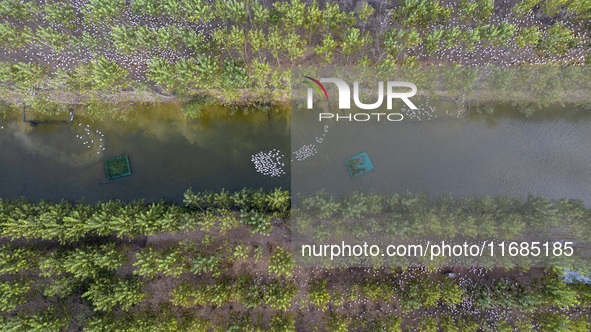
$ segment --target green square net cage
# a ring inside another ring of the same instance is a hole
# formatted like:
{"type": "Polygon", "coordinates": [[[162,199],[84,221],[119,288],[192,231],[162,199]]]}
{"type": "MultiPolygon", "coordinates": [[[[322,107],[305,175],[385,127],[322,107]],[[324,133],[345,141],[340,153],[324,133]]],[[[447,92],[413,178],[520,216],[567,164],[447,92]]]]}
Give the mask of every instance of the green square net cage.
{"type": "Polygon", "coordinates": [[[368,171],[374,168],[372,162],[371,162],[367,153],[364,152],[360,154],[346,160],[345,163],[348,169],[351,176],[355,177],[368,171]]]}
{"type": "Polygon", "coordinates": [[[119,156],[107,159],[105,162],[105,173],[108,179],[113,179],[130,175],[131,173],[130,167],[129,160],[127,155],[119,156]]]}

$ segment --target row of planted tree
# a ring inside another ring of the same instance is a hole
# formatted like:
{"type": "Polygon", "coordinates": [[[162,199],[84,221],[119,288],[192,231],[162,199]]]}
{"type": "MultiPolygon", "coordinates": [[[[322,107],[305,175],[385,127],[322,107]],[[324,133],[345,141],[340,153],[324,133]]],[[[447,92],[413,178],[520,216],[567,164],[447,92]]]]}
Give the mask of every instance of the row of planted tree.
{"type": "Polygon", "coordinates": [[[365,237],[369,234],[383,234],[393,237],[410,238],[431,235],[453,238],[458,235],[467,238],[497,238],[501,239],[516,237],[527,231],[537,230],[550,232],[554,228],[559,227],[583,241],[589,241],[591,234],[588,221],[591,217],[591,210],[586,208],[582,200],[574,199],[551,200],[541,196],[528,195],[526,199],[503,196],[470,196],[454,198],[449,194],[444,194],[437,198],[430,200],[425,193],[387,194],[356,192],[338,197],[320,191],[313,195],[303,197],[297,207],[292,210],[293,223],[298,232],[306,234],[319,241],[338,238],[351,233],[359,238],[365,237]]]}
{"type": "MultiPolygon", "coordinates": [[[[326,270],[322,269],[295,270],[305,281],[299,280],[292,275],[291,257],[280,246],[268,260],[269,274],[236,273],[207,268],[218,263],[209,263],[202,256],[188,252],[175,258],[173,252],[192,251],[197,246],[182,243],[160,251],[148,248],[136,253],[131,274],[122,274],[121,269],[126,263],[126,248],[110,243],[74,248],[43,251],[4,245],[0,251],[0,273],[6,281],[0,282],[0,310],[5,313],[2,318],[8,331],[34,330],[43,331],[61,331],[71,324],[80,323],[88,331],[194,331],[223,330],[233,326],[239,330],[294,331],[297,318],[301,327],[310,328],[301,320],[309,310],[325,313],[322,325],[332,331],[347,331],[353,328],[381,328],[390,331],[403,331],[402,316],[413,317],[405,322],[430,331],[439,327],[454,331],[451,325],[456,324],[463,331],[475,331],[479,328],[522,328],[550,331],[565,325],[569,330],[584,331],[588,326],[588,312],[577,309],[586,307],[591,302],[591,286],[582,283],[566,284],[552,274],[519,282],[509,278],[470,280],[470,273],[461,283],[423,268],[404,270],[365,269],[355,268],[326,270]],[[71,312],[81,298],[92,311],[84,322],[77,322],[71,312]],[[152,286],[163,276],[170,287],[168,294],[159,293],[152,286]],[[497,311],[510,311],[511,315],[495,321],[480,315],[497,311]],[[357,316],[351,313],[369,303],[373,305],[357,316]],[[201,316],[203,309],[209,308],[218,315],[201,316]],[[415,317],[413,313],[429,311],[427,317],[415,317]],[[178,316],[171,313],[180,308],[184,314],[178,316]],[[156,298],[161,301],[155,308],[151,298],[156,298]],[[223,316],[229,305],[236,309],[223,316]],[[270,316],[268,321],[256,316],[261,314],[270,316]]],[[[224,263],[242,260],[252,263],[253,257],[222,255],[216,250],[214,254],[224,263]]]]}
{"type": "Polygon", "coordinates": [[[529,267],[556,266],[580,270],[589,265],[589,259],[585,248],[591,237],[589,225],[591,213],[582,200],[570,199],[548,199],[542,196],[528,195],[526,199],[503,196],[472,196],[453,198],[449,193],[429,199],[425,193],[386,194],[355,192],[337,197],[321,191],[313,195],[301,197],[291,213],[292,237],[292,246],[300,264],[312,264],[327,267],[366,266],[425,266],[434,267],[454,265],[460,266],[517,267],[529,267]],[[472,255],[467,250],[453,253],[441,249],[445,243],[449,247],[472,246],[472,255]],[[363,244],[374,248],[374,254],[362,249],[363,244]],[[543,246],[539,253],[529,249],[537,246],[543,246]],[[365,254],[356,254],[355,245],[365,254]],[[474,246],[478,246],[481,250],[476,253],[474,246]],[[431,244],[439,246],[435,250],[431,244]]]}
{"type": "MultiPolygon", "coordinates": [[[[89,331],[205,331],[214,326],[209,320],[187,312],[181,317],[173,316],[171,310],[165,312],[171,315],[163,321],[165,309],[152,311],[143,304],[155,297],[162,297],[164,306],[222,305],[230,301],[244,302],[247,308],[259,306],[263,301],[274,308],[289,306],[297,289],[294,283],[276,276],[291,275],[291,255],[281,247],[274,247],[272,254],[265,247],[244,241],[230,242],[231,237],[225,235],[233,230],[246,234],[246,240],[255,235],[266,238],[272,230],[274,221],[279,224],[289,211],[289,193],[280,189],[270,192],[244,190],[233,193],[194,193],[189,189],[185,194],[185,206],[179,206],[162,202],[150,204],[139,201],[130,203],[112,202],[91,204],[83,202],[74,203],[65,201],[55,204],[46,202],[2,201],[3,242],[7,242],[0,249],[0,305],[3,331],[59,331],[78,325],[89,331]],[[141,249],[135,242],[140,236],[176,233],[198,233],[200,240],[197,244],[188,240],[162,247],[156,245],[141,249]],[[269,279],[252,291],[253,279],[246,274],[236,279],[244,282],[238,283],[226,278],[232,275],[231,265],[240,262],[263,265],[268,269],[269,279]],[[162,277],[171,278],[171,284],[179,283],[173,289],[155,294],[151,293],[150,284],[162,277]],[[114,316],[121,313],[135,317],[125,325],[114,316]],[[230,293],[241,289],[243,297],[228,297],[230,293]],[[179,280],[183,276],[197,287],[192,288],[179,280]],[[213,279],[216,286],[206,287],[206,279],[213,279]],[[158,324],[150,324],[150,317],[158,317],[158,324]],[[261,296],[261,302],[255,302],[253,292],[261,296]],[[196,295],[202,300],[188,300],[196,295]],[[18,246],[13,243],[21,238],[18,246]],[[23,232],[15,230],[23,226],[23,232]]],[[[278,313],[268,323],[271,331],[294,325],[292,317],[278,313]]],[[[223,331],[226,325],[220,324],[218,330],[223,331]]]]}
{"type": "MultiPolygon", "coordinates": [[[[526,200],[502,196],[473,196],[454,198],[446,194],[431,202],[425,194],[395,194],[391,195],[357,192],[339,197],[332,196],[323,191],[310,196],[300,197],[301,203],[293,211],[298,231],[303,233],[312,232],[315,239],[323,240],[333,236],[339,237],[349,230],[359,230],[361,236],[366,235],[370,228],[351,225],[369,218],[372,232],[413,237],[430,234],[452,237],[460,234],[466,237],[510,237],[519,234],[525,227],[536,228],[548,228],[559,226],[584,239],[589,237],[588,221],[591,216],[591,211],[585,207],[583,201],[569,199],[555,200],[529,195],[526,200]]],[[[57,240],[61,243],[76,241],[86,236],[100,236],[115,235],[120,238],[153,235],[160,233],[199,230],[204,231],[217,230],[222,236],[228,231],[241,225],[249,227],[251,232],[266,235],[270,234],[273,228],[273,220],[287,219],[291,213],[289,192],[281,189],[276,189],[270,192],[244,190],[232,193],[225,191],[218,193],[194,193],[190,190],[184,193],[184,206],[163,202],[147,203],[141,200],[127,203],[115,200],[95,203],[62,201],[57,203],[0,200],[0,233],[3,237],[30,239],[57,240]]]]}
{"type": "MultiPolygon", "coordinates": [[[[14,55],[3,58],[0,73],[2,99],[12,103],[23,101],[41,110],[59,110],[69,107],[73,99],[94,109],[109,108],[105,100],[124,89],[138,92],[157,91],[182,97],[200,92],[214,99],[230,103],[243,102],[245,98],[255,103],[287,99],[290,90],[289,71],[280,67],[286,64],[293,66],[311,57],[313,64],[329,63],[335,65],[410,65],[422,63],[462,64],[465,58],[480,59],[475,64],[507,62],[580,64],[591,60],[570,54],[588,46],[588,38],[578,24],[589,20],[589,4],[585,1],[523,1],[513,8],[487,0],[449,2],[406,0],[399,3],[365,2],[357,9],[350,3],[303,1],[298,0],[268,3],[243,0],[169,0],[93,0],[79,8],[64,0],[41,4],[34,1],[5,0],[0,6],[0,45],[14,55]],[[30,53],[38,54],[34,59],[17,60],[30,53]],[[58,98],[49,91],[67,92],[58,98]],[[500,51],[506,59],[499,59],[500,51]]],[[[199,110],[187,108],[187,115],[199,116],[199,110]]]]}
{"type": "Polygon", "coordinates": [[[241,225],[248,225],[253,233],[269,234],[273,228],[272,224],[273,218],[285,218],[289,210],[290,197],[287,191],[277,189],[271,192],[242,190],[231,194],[226,191],[218,193],[201,193],[195,194],[189,189],[185,194],[185,206],[179,206],[162,202],[148,203],[137,201],[126,204],[115,200],[93,204],[82,202],[75,203],[64,200],[58,203],[41,202],[33,203],[24,200],[12,201],[0,200],[0,234],[6,237],[30,239],[58,240],[62,243],[75,241],[86,236],[104,236],[114,234],[119,237],[135,237],[143,235],[153,235],[165,232],[187,231],[197,229],[206,231],[214,227],[223,234],[228,230],[241,225]]]}
{"type": "MultiPolygon", "coordinates": [[[[134,203],[32,203],[24,201],[1,201],[3,244],[0,248],[0,307],[3,331],[58,331],[78,327],[88,331],[284,331],[323,329],[332,331],[367,330],[405,331],[414,328],[429,331],[440,329],[447,331],[507,330],[512,329],[550,331],[561,329],[586,331],[589,322],[587,309],[591,299],[591,287],[582,283],[567,284],[557,277],[561,270],[468,270],[455,279],[444,278],[440,271],[423,268],[296,268],[282,238],[288,235],[289,193],[279,189],[269,192],[243,190],[235,193],[185,193],[185,205],[134,203]],[[52,228],[68,229],[83,224],[93,215],[93,227],[75,233],[74,237],[59,235],[71,233],[60,231],[47,235],[52,228]],[[167,228],[161,219],[167,212],[183,221],[167,228]],[[125,231],[115,227],[118,218],[128,218],[125,231]],[[170,234],[175,241],[156,239],[162,232],[170,234]],[[142,246],[140,240],[146,235],[152,240],[148,246],[142,246]],[[45,223],[52,225],[44,231],[31,231],[45,223]],[[482,279],[482,271],[494,272],[494,276],[482,279]],[[108,225],[98,232],[101,221],[108,225]],[[133,223],[151,225],[133,227],[133,223]],[[278,229],[270,236],[274,224],[278,229]],[[266,222],[260,227],[261,216],[266,222]]],[[[442,203],[430,203],[421,196],[378,196],[356,194],[370,209],[361,211],[357,218],[372,209],[394,210],[400,208],[420,211],[442,203]]],[[[483,211],[498,210],[500,203],[516,207],[524,204],[508,199],[472,198],[483,211]]],[[[315,202],[305,198],[302,204],[317,214],[325,194],[321,193],[315,202]]],[[[542,199],[542,205],[532,203],[540,213],[550,202],[542,199]]]]}

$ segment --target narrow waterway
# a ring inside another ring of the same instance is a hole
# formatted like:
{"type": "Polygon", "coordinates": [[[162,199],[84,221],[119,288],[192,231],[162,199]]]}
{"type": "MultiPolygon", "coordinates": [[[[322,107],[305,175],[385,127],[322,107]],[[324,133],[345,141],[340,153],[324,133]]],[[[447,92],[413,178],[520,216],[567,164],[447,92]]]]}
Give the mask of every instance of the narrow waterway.
{"type": "Polygon", "coordinates": [[[0,196],[4,199],[14,199],[23,196],[31,200],[84,199],[94,201],[116,198],[127,201],[139,198],[180,202],[184,191],[191,187],[196,191],[226,189],[232,191],[245,187],[269,189],[277,187],[290,188],[296,193],[311,193],[323,188],[335,194],[357,190],[373,189],[383,193],[402,192],[426,192],[433,198],[446,191],[456,195],[507,195],[524,198],[529,193],[556,198],[570,197],[583,199],[587,205],[591,205],[591,112],[559,107],[537,112],[528,119],[506,105],[499,105],[491,116],[473,112],[460,119],[444,119],[380,125],[331,123],[319,125],[315,117],[304,121],[291,119],[289,113],[271,113],[231,114],[228,110],[220,108],[211,109],[200,119],[184,119],[179,105],[168,104],[151,107],[139,106],[123,120],[111,119],[92,122],[77,113],[72,123],[31,126],[19,117],[0,120],[0,196]],[[275,149],[283,158],[282,174],[271,176],[258,173],[252,160],[254,154],[271,152],[275,149]],[[107,158],[124,154],[129,156],[132,175],[108,181],[104,172],[104,162],[107,158]],[[352,179],[343,161],[362,152],[367,152],[374,166],[373,170],[352,179]],[[301,144],[314,144],[314,155],[299,161],[290,151],[299,149],[301,144]]]}
{"type": "Polygon", "coordinates": [[[198,191],[205,190],[237,190],[244,187],[269,189],[277,187],[289,188],[289,162],[285,162],[285,175],[273,178],[257,172],[251,160],[252,155],[277,149],[286,155],[285,160],[289,161],[289,116],[288,112],[267,114],[260,112],[248,115],[232,114],[226,109],[217,108],[206,111],[201,119],[185,119],[178,104],[165,104],[149,107],[138,105],[124,120],[110,119],[92,122],[77,114],[71,124],[42,124],[31,126],[20,118],[0,119],[0,178],[0,198],[13,199],[23,196],[31,200],[85,199],[89,201],[106,200],[116,198],[126,201],[143,198],[149,201],[162,199],[181,203],[183,192],[190,187],[198,191]],[[106,178],[104,168],[105,159],[119,155],[128,155],[132,172],[130,176],[112,180],[106,178]]]}
{"type": "Polygon", "coordinates": [[[445,117],[424,121],[378,124],[370,122],[325,121],[320,126],[318,115],[304,112],[295,115],[292,122],[294,132],[292,150],[296,151],[308,141],[314,144],[314,156],[292,163],[292,190],[297,193],[310,194],[322,189],[334,195],[360,190],[364,191],[373,190],[384,193],[427,192],[432,199],[446,191],[454,196],[477,195],[505,195],[525,198],[528,194],[543,195],[552,198],[576,198],[584,200],[586,205],[591,206],[591,112],[571,107],[554,107],[536,112],[528,118],[520,114],[509,105],[497,105],[492,115],[479,114],[473,111],[463,118],[445,117]],[[347,169],[345,159],[367,152],[374,169],[352,178],[347,169]],[[320,143],[314,142],[313,137],[323,130],[327,132],[320,143]]]}

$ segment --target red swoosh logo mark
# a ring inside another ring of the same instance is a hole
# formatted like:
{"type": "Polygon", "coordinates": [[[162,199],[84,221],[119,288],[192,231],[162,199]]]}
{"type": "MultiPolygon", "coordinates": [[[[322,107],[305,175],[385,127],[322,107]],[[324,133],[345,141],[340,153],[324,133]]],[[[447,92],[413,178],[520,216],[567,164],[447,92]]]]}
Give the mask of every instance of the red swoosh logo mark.
{"type": "Polygon", "coordinates": [[[311,80],[317,84],[323,91],[327,100],[328,100],[328,96],[326,91],[322,84],[317,80],[313,78],[307,76],[303,76],[303,77],[311,80]]]}

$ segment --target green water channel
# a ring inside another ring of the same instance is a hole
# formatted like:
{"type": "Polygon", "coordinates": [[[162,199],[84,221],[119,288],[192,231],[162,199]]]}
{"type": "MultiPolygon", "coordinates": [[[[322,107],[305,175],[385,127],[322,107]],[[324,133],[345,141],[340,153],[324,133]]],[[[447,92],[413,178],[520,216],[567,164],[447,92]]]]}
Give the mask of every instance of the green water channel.
{"type": "Polygon", "coordinates": [[[246,115],[219,107],[210,108],[200,119],[185,119],[178,104],[160,104],[155,106],[138,105],[123,119],[108,119],[92,122],[77,111],[72,123],[30,125],[17,116],[0,121],[0,197],[8,200],[23,196],[32,200],[86,199],[92,201],[116,198],[126,201],[136,199],[182,201],[182,192],[191,187],[196,191],[209,190],[284,187],[303,194],[323,188],[336,194],[350,191],[374,189],[381,192],[426,192],[433,198],[446,191],[456,195],[504,195],[523,197],[530,193],[555,198],[579,198],[591,205],[591,112],[569,107],[557,107],[539,111],[527,119],[508,105],[497,105],[492,115],[479,114],[472,110],[465,117],[371,126],[362,129],[331,123],[326,133],[317,123],[293,120],[288,112],[270,113],[256,112],[246,115]],[[253,155],[275,149],[282,156],[284,174],[274,177],[258,173],[251,159],[253,155]],[[119,155],[129,155],[132,175],[109,181],[104,172],[104,160],[119,155]],[[366,151],[374,166],[373,170],[354,178],[350,177],[343,160],[366,151]],[[315,143],[316,155],[297,162],[290,151],[310,142],[315,143]],[[321,135],[322,143],[314,142],[321,135]]]}
{"type": "MultiPolygon", "coordinates": [[[[13,199],[22,196],[32,200],[85,199],[89,201],[96,201],[117,198],[126,201],[143,198],[150,201],[162,199],[175,202],[182,202],[182,193],[191,186],[195,191],[208,190],[237,190],[244,187],[269,189],[277,187],[289,188],[289,162],[284,165],[285,175],[272,177],[257,172],[251,160],[252,155],[277,149],[289,160],[289,114],[256,112],[246,115],[219,107],[214,107],[205,112],[201,119],[186,119],[181,112],[181,104],[161,104],[149,106],[138,105],[126,113],[126,119],[107,119],[100,121],[91,121],[76,111],[73,122],[64,124],[40,124],[34,127],[23,121],[21,116],[0,120],[0,181],[0,198],[13,199]],[[132,175],[108,181],[104,171],[104,160],[119,155],[129,155],[132,175]]],[[[28,119],[35,118],[35,114],[27,114],[28,119]]]]}

